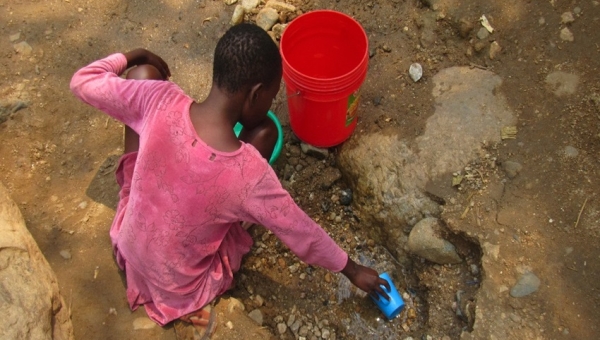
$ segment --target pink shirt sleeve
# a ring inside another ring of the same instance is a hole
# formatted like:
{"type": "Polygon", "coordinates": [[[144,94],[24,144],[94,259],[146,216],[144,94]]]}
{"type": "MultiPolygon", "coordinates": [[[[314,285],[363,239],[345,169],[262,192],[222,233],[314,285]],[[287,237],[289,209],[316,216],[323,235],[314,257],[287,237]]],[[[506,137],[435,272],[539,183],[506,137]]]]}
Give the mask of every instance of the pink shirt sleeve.
{"type": "Polygon", "coordinates": [[[74,95],[84,102],[104,112],[127,125],[139,133],[143,124],[144,114],[152,111],[147,108],[153,103],[152,99],[160,95],[161,91],[169,82],[150,80],[127,80],[119,77],[127,69],[127,60],[123,54],[117,53],[92,63],[78,70],[71,79],[70,88],[74,95]]]}
{"type": "Polygon", "coordinates": [[[303,261],[312,265],[317,265],[334,272],[340,272],[346,265],[348,258],[347,253],[336,244],[334,240],[295,203],[289,194],[281,185],[272,169],[268,167],[264,177],[259,181],[246,200],[245,205],[248,214],[271,231],[284,243],[303,261]]]}

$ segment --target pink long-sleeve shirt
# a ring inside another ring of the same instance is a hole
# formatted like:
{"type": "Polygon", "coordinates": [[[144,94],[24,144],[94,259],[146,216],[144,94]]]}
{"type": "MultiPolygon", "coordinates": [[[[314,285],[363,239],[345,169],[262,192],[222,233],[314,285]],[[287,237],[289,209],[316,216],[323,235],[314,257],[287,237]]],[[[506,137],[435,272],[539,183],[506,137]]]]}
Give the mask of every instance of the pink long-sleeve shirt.
{"type": "Polygon", "coordinates": [[[123,54],[114,54],[76,71],[71,81],[71,90],[81,100],[101,110],[135,130],[140,135],[140,145],[128,194],[122,193],[110,234],[118,264],[126,272],[128,301],[132,310],[144,304],[149,316],[161,325],[201,308],[231,287],[234,273],[240,267],[242,256],[250,250],[252,238],[238,223],[242,221],[257,223],[269,229],[303,261],[336,272],[341,271],[347,262],[347,255],[329,236],[324,230],[300,209],[280,183],[273,170],[253,146],[244,143],[235,152],[221,152],[205,144],[197,135],[190,119],[189,110],[193,100],[171,81],[126,80],[119,77],[126,69],[127,61],[123,54]]]}

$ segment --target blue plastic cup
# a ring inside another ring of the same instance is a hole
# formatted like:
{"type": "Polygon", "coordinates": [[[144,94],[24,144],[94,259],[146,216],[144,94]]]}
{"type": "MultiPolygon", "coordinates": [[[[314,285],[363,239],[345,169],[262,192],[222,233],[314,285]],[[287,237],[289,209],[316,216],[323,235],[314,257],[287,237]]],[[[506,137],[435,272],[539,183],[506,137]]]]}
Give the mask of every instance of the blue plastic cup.
{"type": "Polygon", "coordinates": [[[389,283],[390,288],[389,290],[383,285],[381,286],[388,295],[390,300],[388,300],[384,297],[378,293],[379,300],[372,297],[372,299],[378,307],[385,315],[387,319],[391,320],[395,318],[403,309],[405,304],[403,300],[398,291],[394,285],[388,273],[382,273],[379,277],[385,280],[389,283]]]}

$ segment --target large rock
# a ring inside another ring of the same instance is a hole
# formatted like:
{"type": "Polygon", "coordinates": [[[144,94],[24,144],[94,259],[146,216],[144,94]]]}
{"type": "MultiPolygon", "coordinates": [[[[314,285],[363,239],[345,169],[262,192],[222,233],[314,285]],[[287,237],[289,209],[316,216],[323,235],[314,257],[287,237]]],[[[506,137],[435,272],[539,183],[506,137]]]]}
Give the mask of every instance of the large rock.
{"type": "Polygon", "coordinates": [[[453,244],[441,237],[439,220],[435,218],[426,218],[416,224],[410,233],[408,240],[408,247],[411,253],[418,255],[432,262],[439,264],[450,264],[463,262],[457,253],[453,244]]]}
{"type": "Polygon", "coordinates": [[[70,312],[59,292],[57,281],[54,273],[27,229],[19,209],[10,197],[6,188],[0,182],[0,308],[2,312],[0,319],[0,339],[52,339],[59,340],[73,339],[73,330],[70,317],[70,312]]]}
{"type": "Polygon", "coordinates": [[[361,218],[368,224],[381,226],[380,230],[375,229],[375,237],[383,241],[398,253],[406,238],[403,231],[404,227],[414,225],[423,218],[440,214],[440,207],[424,193],[426,184],[450,173],[460,170],[482,153],[482,142],[494,143],[500,141],[502,127],[514,124],[515,118],[499,88],[502,82],[500,77],[489,71],[464,67],[454,67],[441,71],[433,77],[434,86],[432,92],[436,101],[435,112],[427,121],[424,133],[413,141],[400,138],[396,135],[375,133],[351,140],[343,146],[338,157],[340,168],[354,187],[355,206],[361,218]]]}

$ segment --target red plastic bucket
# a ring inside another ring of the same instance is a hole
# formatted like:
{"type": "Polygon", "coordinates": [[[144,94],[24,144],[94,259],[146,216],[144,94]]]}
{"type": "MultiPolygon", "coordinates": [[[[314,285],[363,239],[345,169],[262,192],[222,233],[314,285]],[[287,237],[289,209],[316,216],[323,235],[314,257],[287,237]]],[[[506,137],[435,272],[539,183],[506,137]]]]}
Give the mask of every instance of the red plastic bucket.
{"type": "Polygon", "coordinates": [[[298,138],[307,143],[319,147],[330,147],[340,144],[348,138],[356,127],[357,119],[357,110],[360,98],[359,90],[366,76],[368,65],[368,41],[365,31],[357,21],[343,13],[327,10],[318,10],[301,15],[290,23],[284,31],[280,43],[283,62],[283,78],[286,85],[291,128],[298,138]]]}

